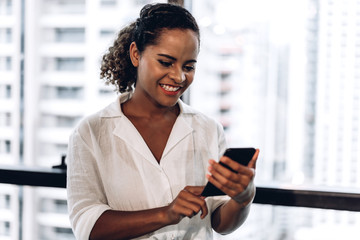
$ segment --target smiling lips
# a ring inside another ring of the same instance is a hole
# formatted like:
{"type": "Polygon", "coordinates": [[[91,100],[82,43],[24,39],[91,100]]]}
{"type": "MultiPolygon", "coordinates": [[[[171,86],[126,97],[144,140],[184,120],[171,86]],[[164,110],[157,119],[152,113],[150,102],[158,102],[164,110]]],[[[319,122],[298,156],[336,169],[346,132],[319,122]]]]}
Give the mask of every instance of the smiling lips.
{"type": "Polygon", "coordinates": [[[164,84],[160,84],[161,88],[167,93],[171,95],[173,95],[177,94],[181,87],[177,87],[169,85],[164,84]]]}

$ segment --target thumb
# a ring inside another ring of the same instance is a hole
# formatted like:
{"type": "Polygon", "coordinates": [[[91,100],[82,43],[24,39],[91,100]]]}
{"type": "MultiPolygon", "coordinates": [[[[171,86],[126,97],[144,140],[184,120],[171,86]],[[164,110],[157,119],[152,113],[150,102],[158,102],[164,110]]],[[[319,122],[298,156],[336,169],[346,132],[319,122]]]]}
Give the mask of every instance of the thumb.
{"type": "Polygon", "coordinates": [[[256,169],[256,165],[257,161],[260,151],[261,150],[257,149],[256,150],[251,160],[248,165],[249,168],[253,168],[256,169]]]}

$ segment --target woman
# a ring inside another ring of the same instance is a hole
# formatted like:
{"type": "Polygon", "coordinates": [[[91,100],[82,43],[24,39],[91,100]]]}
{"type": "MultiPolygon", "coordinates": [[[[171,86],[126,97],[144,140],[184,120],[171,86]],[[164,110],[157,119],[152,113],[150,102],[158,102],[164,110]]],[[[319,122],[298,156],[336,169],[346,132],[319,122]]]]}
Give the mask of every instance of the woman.
{"type": "Polygon", "coordinates": [[[200,42],[199,29],[193,16],[186,10],[178,6],[167,4],[145,5],[141,12],[139,18],[120,32],[114,44],[103,58],[101,73],[108,83],[116,86],[118,91],[122,93],[116,101],[101,111],[83,120],[75,130],[70,139],[68,155],[68,201],[71,223],[77,239],[212,239],[212,229],[223,234],[229,233],[239,227],[247,217],[250,205],[255,194],[255,188],[253,184],[254,170],[259,151],[257,151],[248,166],[243,166],[222,155],[226,149],[223,130],[220,124],[184,104],[179,98],[193,81],[200,42]],[[202,198],[201,193],[208,180],[229,196],[202,198]],[[220,160],[234,169],[236,173],[229,171],[213,159],[220,160]]]}

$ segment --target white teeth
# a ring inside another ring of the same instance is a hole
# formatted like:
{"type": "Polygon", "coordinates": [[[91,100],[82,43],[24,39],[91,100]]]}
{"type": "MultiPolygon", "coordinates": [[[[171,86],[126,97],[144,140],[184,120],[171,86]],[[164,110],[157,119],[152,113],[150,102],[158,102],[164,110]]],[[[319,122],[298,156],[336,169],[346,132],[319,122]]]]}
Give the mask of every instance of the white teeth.
{"type": "Polygon", "coordinates": [[[167,85],[161,84],[160,85],[161,87],[167,91],[169,91],[174,92],[180,89],[180,87],[175,87],[167,85]]]}

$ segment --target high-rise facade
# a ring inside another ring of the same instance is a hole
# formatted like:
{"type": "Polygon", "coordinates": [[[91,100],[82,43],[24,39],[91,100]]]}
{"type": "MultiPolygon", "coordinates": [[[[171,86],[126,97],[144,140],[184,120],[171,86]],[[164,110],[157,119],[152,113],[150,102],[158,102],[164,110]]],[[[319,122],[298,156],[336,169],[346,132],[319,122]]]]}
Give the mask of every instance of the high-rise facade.
{"type": "MultiPolygon", "coordinates": [[[[317,65],[315,120],[314,128],[315,132],[314,151],[313,180],[315,184],[335,187],[347,190],[360,187],[360,1],[356,0],[341,1],[329,0],[319,0],[318,17],[319,21],[318,28],[317,65]]],[[[339,232],[347,232],[348,236],[360,233],[356,228],[360,222],[359,216],[343,212],[325,212],[327,213],[314,215],[314,224],[320,224],[324,226],[330,226],[339,232]]],[[[330,234],[327,238],[332,239],[330,234]]]]}
{"type": "MultiPolygon", "coordinates": [[[[19,151],[20,145],[20,81],[21,76],[20,65],[21,56],[20,34],[21,24],[20,20],[21,10],[21,6],[19,1],[5,0],[0,0],[0,164],[15,165],[20,164],[20,155],[19,151]]],[[[15,186],[0,184],[0,239],[18,239],[18,235],[19,223],[18,219],[19,209],[19,189],[15,186]]]]}
{"type": "Polygon", "coordinates": [[[316,157],[314,180],[319,184],[326,184],[337,186],[355,187],[360,185],[360,76],[360,1],[320,1],[321,5],[320,11],[318,55],[318,68],[316,104],[316,157]]]}
{"type": "MultiPolygon", "coordinates": [[[[263,184],[271,182],[285,182],[290,183],[304,172],[302,168],[304,150],[305,126],[303,119],[305,108],[305,73],[306,63],[305,59],[306,45],[305,39],[307,18],[305,9],[308,3],[304,1],[291,1],[291,6],[283,1],[258,1],[254,3],[233,1],[193,1],[193,11],[201,26],[202,43],[197,72],[191,91],[190,103],[216,118],[224,125],[229,146],[238,147],[258,147],[261,151],[257,169],[256,180],[263,184]],[[284,21],[285,16],[293,15],[292,20],[284,21]],[[276,11],[271,12],[274,6],[278,6],[276,11]],[[293,28],[298,30],[295,32],[290,30],[293,28]]],[[[266,206],[256,206],[245,228],[242,228],[224,239],[246,238],[263,240],[280,239],[291,232],[295,232],[296,227],[302,225],[307,219],[306,215],[293,219],[288,218],[294,212],[288,209],[266,206]],[[258,225],[264,226],[264,231],[259,231],[258,225]],[[266,230],[269,226],[271,230],[266,230]]]]}
{"type": "MultiPolygon", "coordinates": [[[[225,128],[229,144],[234,147],[255,146],[261,149],[256,179],[260,183],[266,184],[270,181],[276,183],[344,187],[359,187],[360,162],[359,153],[360,99],[359,58],[360,1],[353,0],[345,1],[320,0],[296,1],[272,0],[251,2],[237,1],[193,1],[193,11],[202,28],[202,43],[197,73],[191,93],[191,104],[221,121],[225,128]]],[[[255,223],[271,218],[272,232],[260,231],[249,227],[244,231],[237,232],[244,238],[263,239],[335,239],[336,233],[341,231],[354,233],[359,220],[354,214],[337,211],[303,211],[299,213],[296,209],[276,207],[269,209],[261,207],[260,211],[253,211],[255,223]],[[330,228],[325,234],[322,230],[326,227],[330,228]]]]}
{"type": "MultiPolygon", "coordinates": [[[[60,163],[62,155],[66,154],[68,139],[72,130],[81,118],[94,112],[115,100],[116,95],[113,88],[104,85],[103,81],[99,78],[101,58],[114,39],[117,33],[123,26],[136,18],[142,5],[153,1],[111,0],[31,0],[27,1],[7,0],[0,0],[0,149],[0,164],[24,164],[28,166],[50,167],[60,163]]],[[[24,187],[19,190],[16,186],[2,185],[0,189],[0,239],[20,239],[29,240],[48,239],[74,239],[67,214],[66,193],[64,189],[29,187],[24,187]]]]}
{"type": "MultiPolygon", "coordinates": [[[[258,169],[261,181],[286,181],[291,182],[293,178],[302,167],[305,144],[304,124],[306,76],[306,50],[307,22],[306,9],[308,2],[304,1],[296,3],[292,1],[292,7],[284,6],[286,10],[279,10],[271,14],[278,15],[278,19],[273,20],[271,16],[261,19],[263,13],[258,8],[257,3],[239,3],[235,1],[193,1],[193,11],[199,22],[202,30],[202,42],[196,78],[191,89],[190,103],[210,115],[220,120],[225,129],[229,146],[252,146],[259,147],[264,154],[258,169]],[[296,10],[293,21],[282,22],[283,18],[296,10]],[[296,27],[296,32],[289,37],[288,31],[296,27]],[[252,16],[244,16],[248,12],[258,12],[252,16]]],[[[272,2],[267,5],[270,10],[272,2]]],[[[277,3],[282,1],[273,1],[277,3]]]]}

